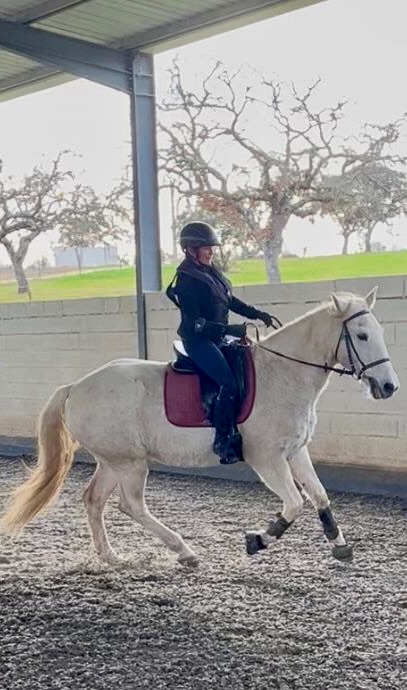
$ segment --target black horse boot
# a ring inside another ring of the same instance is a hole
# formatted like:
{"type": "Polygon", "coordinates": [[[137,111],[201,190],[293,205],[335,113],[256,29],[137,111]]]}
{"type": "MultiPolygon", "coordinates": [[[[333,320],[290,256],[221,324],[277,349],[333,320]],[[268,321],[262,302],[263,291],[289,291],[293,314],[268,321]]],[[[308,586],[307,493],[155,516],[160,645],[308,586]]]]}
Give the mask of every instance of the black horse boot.
{"type": "Polygon", "coordinates": [[[213,448],[214,452],[220,457],[220,464],[233,464],[240,461],[244,461],[242,450],[242,438],[235,425],[235,398],[222,386],[215,400],[213,411],[213,422],[216,429],[216,433],[213,448]]]}

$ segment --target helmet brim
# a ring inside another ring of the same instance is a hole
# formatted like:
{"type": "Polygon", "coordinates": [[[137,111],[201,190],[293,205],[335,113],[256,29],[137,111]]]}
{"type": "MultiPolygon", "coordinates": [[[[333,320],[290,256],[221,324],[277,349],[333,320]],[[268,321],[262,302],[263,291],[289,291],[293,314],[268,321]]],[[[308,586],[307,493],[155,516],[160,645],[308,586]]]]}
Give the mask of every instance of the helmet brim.
{"type": "Polygon", "coordinates": [[[195,238],[187,239],[189,238],[184,238],[181,242],[181,247],[184,249],[188,247],[198,249],[207,246],[221,246],[220,240],[198,240],[195,238]]]}

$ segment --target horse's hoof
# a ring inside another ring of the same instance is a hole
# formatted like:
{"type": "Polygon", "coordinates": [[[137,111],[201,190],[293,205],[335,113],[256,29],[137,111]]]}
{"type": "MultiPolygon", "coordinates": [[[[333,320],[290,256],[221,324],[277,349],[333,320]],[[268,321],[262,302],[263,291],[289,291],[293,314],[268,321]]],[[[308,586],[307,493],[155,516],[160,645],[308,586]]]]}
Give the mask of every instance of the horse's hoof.
{"type": "Polygon", "coordinates": [[[257,532],[249,532],[245,534],[246,547],[246,551],[247,555],[253,555],[259,551],[267,548],[263,542],[261,538],[261,533],[257,532]]]}
{"type": "Polygon", "coordinates": [[[332,554],[335,559],[342,561],[348,562],[352,561],[353,557],[353,547],[348,544],[343,545],[337,545],[333,546],[332,550],[332,554]]]}
{"type": "Polygon", "coordinates": [[[178,562],[183,566],[189,568],[197,568],[199,565],[199,561],[195,554],[191,554],[183,557],[178,557],[178,562]]]}

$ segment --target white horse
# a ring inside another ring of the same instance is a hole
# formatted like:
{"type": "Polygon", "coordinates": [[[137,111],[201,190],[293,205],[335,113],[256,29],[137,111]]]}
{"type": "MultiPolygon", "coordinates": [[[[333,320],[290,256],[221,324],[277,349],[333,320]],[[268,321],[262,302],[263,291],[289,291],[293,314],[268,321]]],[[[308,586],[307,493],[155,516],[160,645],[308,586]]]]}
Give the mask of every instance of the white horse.
{"type": "MultiPolygon", "coordinates": [[[[39,460],[30,477],[14,492],[10,506],[2,521],[4,528],[11,530],[21,528],[30,521],[56,497],[71,466],[75,447],[82,445],[96,458],[97,468],[84,494],[93,543],[100,560],[114,562],[117,558],[107,538],[103,518],[106,501],[118,484],[120,493],[119,509],[162,540],[166,546],[177,554],[179,562],[188,565],[197,565],[196,556],[180,535],[165,526],[149,512],[144,499],[144,488],[150,465],[157,461],[165,465],[193,467],[216,465],[219,461],[211,449],[214,432],[212,428],[187,429],[173,426],[166,419],[163,401],[164,363],[131,359],[121,359],[107,364],[71,384],[58,388],[47,403],[39,420],[39,460]]],[[[331,300],[288,324],[252,347],[256,376],[256,398],[252,414],[241,427],[245,459],[266,485],[279,496],[283,503],[282,510],[265,531],[246,535],[247,553],[252,554],[273,544],[302,512],[304,494],[316,508],[335,557],[348,560],[353,555],[333,517],[326,492],[315,472],[307,448],[316,424],[316,403],[332,374],[330,370],[338,363],[363,384],[375,399],[388,398],[398,389],[399,383],[388,356],[381,327],[371,312],[376,296],[376,287],[363,299],[347,293],[333,294],[331,300]]]]}

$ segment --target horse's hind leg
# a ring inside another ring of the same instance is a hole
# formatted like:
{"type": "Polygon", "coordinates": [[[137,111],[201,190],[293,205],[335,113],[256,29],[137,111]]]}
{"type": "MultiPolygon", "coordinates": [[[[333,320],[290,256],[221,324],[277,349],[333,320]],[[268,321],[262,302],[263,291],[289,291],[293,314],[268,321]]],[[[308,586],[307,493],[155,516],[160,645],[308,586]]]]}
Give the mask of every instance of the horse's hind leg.
{"type": "Polygon", "coordinates": [[[332,512],[327,494],[315,471],[307,448],[303,447],[291,460],[290,465],[293,476],[302,489],[310,499],[317,511],[326,537],[329,543],[332,544],[332,553],[334,557],[340,560],[351,560],[352,556],[352,546],[347,544],[341,529],[337,524],[332,512]]]}
{"type": "Polygon", "coordinates": [[[248,555],[252,555],[262,549],[266,548],[280,538],[291,524],[301,513],[303,506],[303,499],[292,477],[286,458],[281,454],[270,457],[262,457],[257,456],[255,462],[250,463],[253,468],[268,488],[278,495],[283,502],[283,511],[277,515],[277,520],[271,521],[266,531],[262,532],[250,532],[246,534],[246,548],[248,555]]]}
{"type": "Polygon", "coordinates": [[[125,473],[121,469],[120,481],[120,498],[119,509],[156,536],[172,551],[178,554],[178,560],[181,564],[194,567],[198,565],[198,561],[194,553],[184,541],[180,535],[170,529],[153,516],[149,511],[144,500],[144,493],[146,481],[148,474],[148,468],[147,463],[143,460],[137,460],[130,463],[125,473]]]}
{"type": "Polygon", "coordinates": [[[107,465],[105,461],[97,459],[98,466],[92,478],[83,495],[83,499],[87,510],[88,520],[95,550],[100,560],[111,563],[118,562],[119,558],[115,553],[109,543],[105,528],[103,514],[106,503],[116,486],[118,482],[118,478],[111,468],[107,465]]]}

